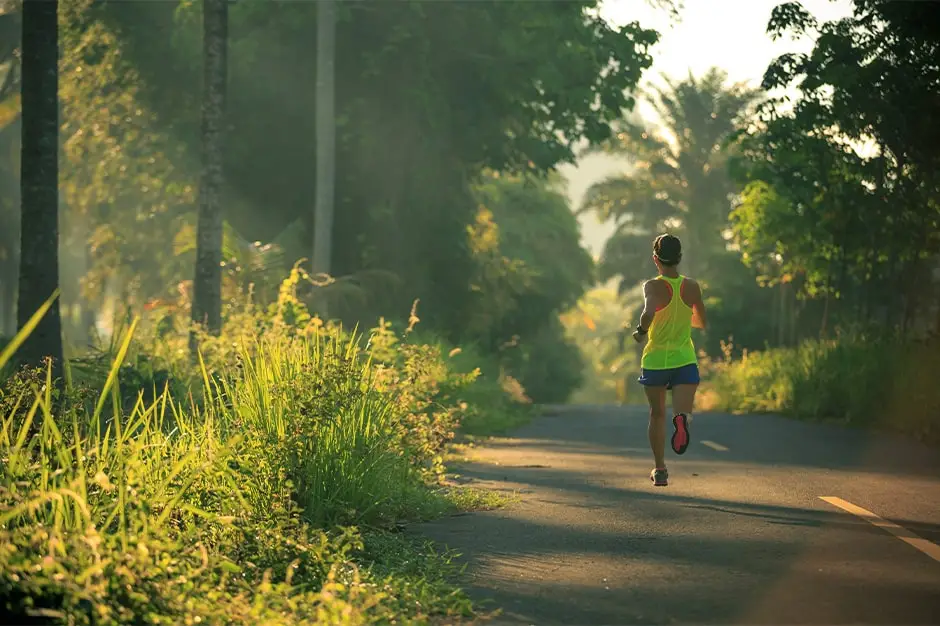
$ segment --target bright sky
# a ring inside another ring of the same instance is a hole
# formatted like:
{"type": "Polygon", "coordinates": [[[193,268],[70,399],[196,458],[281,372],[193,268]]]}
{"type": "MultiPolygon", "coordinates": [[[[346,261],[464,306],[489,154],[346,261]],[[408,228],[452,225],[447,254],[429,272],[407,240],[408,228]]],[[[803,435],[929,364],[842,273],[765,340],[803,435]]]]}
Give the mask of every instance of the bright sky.
{"type": "MultiPolygon", "coordinates": [[[[675,77],[684,77],[691,70],[697,77],[713,66],[725,69],[732,81],[752,81],[758,84],[771,59],[787,52],[809,52],[812,48],[813,40],[807,39],[795,42],[786,37],[775,42],[765,32],[772,10],[784,0],[684,0],[679,23],[673,24],[667,12],[653,7],[643,0],[605,0],[600,12],[610,23],[621,24],[637,20],[642,26],[657,30],[661,35],[660,42],[652,48],[653,64],[646,77],[657,76],[662,73],[675,77]]],[[[802,5],[820,21],[828,21],[849,15],[852,4],[850,0],[803,0],[802,5]]]]}
{"type": "MultiPolygon", "coordinates": [[[[724,68],[732,82],[748,82],[757,86],[771,61],[785,52],[810,52],[814,41],[805,38],[799,41],[783,38],[774,43],[765,31],[773,8],[785,0],[683,0],[684,7],[677,22],[673,21],[668,12],[651,6],[644,0],[605,0],[600,12],[610,23],[619,24],[637,21],[643,26],[660,32],[660,41],[652,49],[653,65],[644,75],[641,85],[654,82],[663,74],[680,79],[691,73],[698,77],[712,67],[724,68]]],[[[559,169],[569,180],[569,194],[574,208],[579,207],[584,193],[591,184],[624,169],[624,164],[608,157],[593,156],[583,159],[577,167],[567,166],[559,169]]],[[[838,19],[851,13],[852,0],[802,0],[803,6],[820,21],[838,19]]],[[[593,253],[599,254],[611,228],[597,223],[591,217],[581,219],[583,239],[593,253]]],[[[653,115],[649,106],[640,103],[640,112],[646,117],[653,115]]]]}

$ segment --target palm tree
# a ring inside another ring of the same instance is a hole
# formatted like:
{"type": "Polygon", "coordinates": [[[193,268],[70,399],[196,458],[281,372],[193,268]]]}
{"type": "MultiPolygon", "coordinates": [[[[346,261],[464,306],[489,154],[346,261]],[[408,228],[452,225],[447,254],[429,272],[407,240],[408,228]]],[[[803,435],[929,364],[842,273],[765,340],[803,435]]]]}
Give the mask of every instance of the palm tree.
{"type": "Polygon", "coordinates": [[[666,88],[653,90],[647,97],[662,123],[658,131],[640,123],[624,121],[615,140],[602,148],[611,153],[629,158],[635,167],[631,173],[612,177],[592,186],[588,191],[581,211],[594,211],[601,220],[614,220],[617,228],[606,245],[600,266],[601,279],[622,275],[621,292],[628,290],[648,274],[651,238],[662,231],[676,232],[684,241],[683,268],[690,274],[707,275],[709,258],[724,248],[723,230],[727,228],[730,196],[734,191],[726,166],[729,150],[724,144],[740,126],[742,120],[759,93],[740,84],[728,85],[726,73],[714,68],[698,79],[692,76],[678,83],[665,78],[666,88]]]}
{"type": "MultiPolygon", "coordinates": [[[[204,87],[202,117],[203,133],[203,167],[198,214],[196,263],[193,290],[192,318],[195,323],[205,325],[210,333],[217,334],[221,329],[221,271],[223,232],[222,197],[224,179],[223,172],[223,129],[225,109],[227,74],[228,0],[203,0],[203,33],[204,87]]],[[[191,344],[195,349],[195,335],[191,335],[191,344]]]]}
{"type": "MultiPolygon", "coordinates": [[[[58,212],[58,45],[57,0],[24,0],[22,7],[22,42],[21,87],[22,116],[20,197],[21,201],[19,290],[18,295],[18,324],[21,329],[32,316],[59,287],[58,212]]],[[[26,363],[39,366],[47,357],[52,359],[54,377],[61,379],[63,353],[59,303],[57,299],[19,351],[18,357],[26,363]]]]}

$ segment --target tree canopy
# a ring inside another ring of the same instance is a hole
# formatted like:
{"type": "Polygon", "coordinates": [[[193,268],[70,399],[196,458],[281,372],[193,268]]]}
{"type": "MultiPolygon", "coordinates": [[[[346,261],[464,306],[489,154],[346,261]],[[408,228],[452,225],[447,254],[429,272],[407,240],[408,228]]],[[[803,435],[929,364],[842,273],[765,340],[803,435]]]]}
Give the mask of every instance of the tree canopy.
{"type": "MultiPolygon", "coordinates": [[[[349,324],[368,323],[384,315],[405,316],[417,298],[426,325],[454,340],[477,328],[475,340],[497,347],[520,335],[561,337],[556,315],[578,298],[593,271],[564,198],[542,183],[558,164],[575,160],[575,145],[609,140],[613,124],[634,105],[633,95],[658,34],[635,23],[614,27],[599,17],[596,0],[549,4],[533,14],[530,3],[512,1],[461,3],[339,3],[336,38],[336,216],[333,227],[333,272],[361,296],[339,301],[334,314],[349,324]],[[473,237],[487,230],[486,219],[499,231],[499,248],[492,259],[473,237]],[[485,275],[505,261],[512,280],[481,293],[485,275]],[[498,172],[503,178],[495,182],[484,172],[498,172]]],[[[176,302],[177,308],[190,306],[201,132],[202,35],[200,3],[129,3],[116,1],[62,0],[60,7],[63,263],[67,331],[74,335],[107,314],[106,301],[133,308],[176,302]]],[[[311,254],[315,165],[316,7],[310,3],[234,3],[229,11],[224,206],[225,295],[231,298],[237,289],[255,289],[255,298],[271,298],[267,267],[286,268],[311,254]]],[[[0,132],[15,150],[18,112],[16,58],[3,49],[3,105],[0,132]]],[[[16,174],[16,163],[0,153],[0,173],[16,174]]],[[[3,25],[18,19],[18,5],[10,3],[3,25]]],[[[15,257],[15,246],[4,245],[0,260],[15,257]]],[[[5,193],[3,207],[15,207],[15,200],[5,193]]],[[[3,286],[13,282],[4,264],[3,286]]],[[[0,219],[14,220],[8,208],[0,219]]]]}
{"type": "Polygon", "coordinates": [[[940,109],[940,47],[936,34],[923,26],[937,23],[937,16],[926,5],[857,0],[851,17],[820,24],[797,2],[776,7],[767,29],[774,35],[812,33],[817,41],[811,53],[783,55],[766,70],[764,88],[796,86],[801,96],[793,103],[771,102],[762,110],[759,122],[744,141],[743,158],[735,170],[746,187],[734,216],[736,238],[749,261],[775,277],[798,280],[807,296],[823,295],[828,315],[830,298],[841,302],[844,315],[865,322],[878,312],[884,322],[909,325],[930,294],[930,273],[940,251],[940,198],[936,114],[940,109]]]}

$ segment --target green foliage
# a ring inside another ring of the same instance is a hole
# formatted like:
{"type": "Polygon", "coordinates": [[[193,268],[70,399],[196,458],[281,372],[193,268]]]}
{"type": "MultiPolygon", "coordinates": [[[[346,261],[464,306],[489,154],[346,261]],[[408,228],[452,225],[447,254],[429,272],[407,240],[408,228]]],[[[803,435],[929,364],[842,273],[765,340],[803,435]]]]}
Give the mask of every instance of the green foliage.
{"type": "Polygon", "coordinates": [[[498,357],[487,354],[471,343],[461,347],[454,347],[442,342],[442,349],[447,352],[449,361],[456,372],[474,376],[474,383],[462,389],[459,395],[463,413],[460,424],[459,433],[472,436],[504,435],[529,421],[533,416],[532,400],[520,381],[509,373],[498,357]]]}
{"type": "MultiPolygon", "coordinates": [[[[340,279],[318,291],[330,295],[330,310],[348,326],[373,324],[380,311],[401,310],[420,297],[428,325],[452,343],[475,343],[494,356],[505,342],[537,337],[548,347],[545,325],[577,300],[592,275],[591,260],[578,244],[577,226],[561,194],[538,179],[560,163],[574,159],[573,145],[609,138],[611,123],[634,104],[630,92],[651,60],[647,52],[657,35],[635,23],[613,28],[598,16],[594,0],[556,5],[534,17],[525,4],[496,2],[426,6],[418,2],[343,6],[337,36],[337,212],[333,266],[340,279]],[[486,170],[525,173],[520,179],[480,176],[486,170]]],[[[61,14],[64,232],[68,233],[64,300],[75,326],[89,327],[113,305],[159,319],[159,338],[185,331],[195,236],[193,208],[198,177],[201,47],[198,6],[191,3],[130,3],[63,0],[61,14]]],[[[235,4],[231,10],[229,99],[225,165],[224,314],[238,317],[240,300],[248,294],[260,310],[278,299],[276,278],[296,260],[309,257],[314,86],[308,71],[316,13],[314,5],[235,4]]],[[[148,386],[176,375],[147,373],[142,365],[141,382],[148,386]]],[[[295,300],[306,303],[310,294],[303,276],[295,300]]],[[[234,352],[214,341],[207,352],[234,352]]],[[[7,159],[0,155],[0,170],[13,172],[7,159]]],[[[282,315],[293,316],[293,304],[286,304],[282,315]]],[[[247,334],[259,329],[238,323],[247,334]]]]}
{"type": "MultiPolygon", "coordinates": [[[[250,307],[228,318],[224,336],[237,345],[226,351],[206,340],[207,353],[193,369],[178,356],[173,343],[185,346],[186,332],[163,334],[163,356],[143,360],[131,340],[138,322],[131,323],[102,382],[86,388],[96,363],[74,368],[69,396],[56,400],[46,370],[20,371],[0,385],[0,538],[0,599],[8,616],[43,616],[55,623],[179,623],[186,619],[215,625],[237,621],[278,624],[423,622],[472,615],[469,601],[448,582],[455,572],[451,557],[377,532],[467,505],[436,484],[443,448],[465,413],[481,419],[487,407],[470,407],[461,397],[476,384],[476,372],[464,375],[452,369],[440,346],[398,337],[385,324],[374,330],[371,342],[309,316],[290,290],[294,277],[281,292],[281,303],[264,314],[250,307]],[[153,385],[157,372],[181,371],[189,390],[182,400],[173,397],[167,384],[150,398],[140,384],[153,385]]],[[[0,356],[1,369],[12,353],[12,346],[0,356]]]]}
{"type": "Polygon", "coordinates": [[[529,336],[535,336],[554,316],[573,305],[593,278],[593,260],[580,243],[579,226],[563,194],[538,180],[523,178],[510,178],[493,175],[477,188],[477,195],[480,205],[476,227],[470,229],[471,247],[479,268],[473,287],[477,297],[468,326],[469,336],[480,340],[492,350],[517,336],[524,344],[529,336]]]}
{"type": "MultiPolygon", "coordinates": [[[[370,351],[374,359],[382,363],[400,364],[416,348],[431,352],[435,357],[439,376],[435,381],[437,395],[430,407],[439,412],[442,407],[453,406],[459,409],[458,415],[447,419],[449,425],[462,435],[483,436],[504,434],[528,421],[532,415],[530,400],[521,384],[507,373],[497,357],[484,353],[471,343],[458,348],[433,332],[412,330],[416,320],[412,311],[412,323],[406,328],[401,342],[392,329],[392,324],[383,320],[370,337],[370,351]],[[393,348],[402,344],[403,350],[398,351],[393,348]]],[[[442,453],[441,446],[434,446],[435,456],[442,453]]],[[[447,432],[447,441],[455,434],[447,432]]]]}
{"type": "Polygon", "coordinates": [[[567,341],[563,328],[558,322],[558,315],[575,304],[593,278],[594,262],[580,242],[579,226],[563,194],[548,182],[528,177],[507,177],[492,173],[476,189],[479,206],[476,224],[467,229],[476,269],[471,284],[474,296],[466,312],[464,340],[477,343],[482,350],[497,356],[507,375],[521,383],[526,396],[539,403],[565,401],[580,382],[582,363],[578,349],[567,341]]]}
{"type": "Polygon", "coordinates": [[[525,390],[526,395],[536,402],[542,404],[564,404],[584,380],[583,370],[585,363],[578,346],[567,337],[561,321],[556,317],[540,328],[538,332],[527,341],[508,353],[506,359],[507,369],[517,376],[525,390]]]}
{"type": "Polygon", "coordinates": [[[882,0],[855,0],[852,16],[842,20],[819,24],[797,1],[784,4],[774,9],[767,30],[774,36],[810,34],[816,37],[814,49],[809,54],[785,55],[776,60],[764,75],[764,86],[770,88],[792,85],[799,87],[803,95],[796,103],[791,117],[808,129],[837,131],[841,136],[857,140],[873,139],[893,173],[914,183],[924,182],[936,189],[937,182],[935,145],[940,136],[930,117],[940,106],[934,95],[940,85],[940,68],[936,63],[940,42],[929,26],[938,24],[936,13],[931,7],[920,4],[902,6],[882,0]]]}
{"type": "Polygon", "coordinates": [[[886,335],[882,332],[848,333],[830,341],[806,341],[798,347],[743,354],[741,359],[721,361],[710,364],[705,393],[714,404],[710,408],[748,412],[759,411],[779,412],[807,419],[835,419],[847,424],[907,434],[940,445],[940,393],[933,382],[940,373],[940,353],[936,340],[914,341],[886,335]]]}
{"type": "Polygon", "coordinates": [[[798,87],[802,96],[793,103],[770,102],[742,143],[742,160],[736,166],[738,179],[747,186],[734,215],[735,236],[749,263],[774,281],[795,281],[803,296],[824,298],[822,328],[831,316],[838,322],[871,323],[877,314],[888,325],[907,329],[928,323],[929,299],[940,295],[930,275],[940,252],[940,183],[936,151],[937,127],[927,120],[939,105],[934,95],[940,88],[940,70],[936,63],[940,43],[924,29],[924,24],[936,23],[936,15],[920,6],[898,6],[878,0],[857,0],[851,17],[820,24],[797,2],[777,6],[767,28],[776,38],[786,33],[815,35],[817,44],[809,54],[783,55],[768,68],[763,81],[766,88],[798,87]]]}
{"type": "MultiPolygon", "coordinates": [[[[382,311],[403,310],[417,297],[422,301],[428,323],[454,341],[468,325],[464,313],[472,308],[475,294],[467,290],[478,270],[466,239],[466,226],[473,225],[478,203],[471,185],[485,167],[503,171],[525,170],[543,173],[574,156],[571,148],[582,139],[597,141],[609,136],[609,123],[633,105],[629,92],[651,60],[647,52],[657,35],[634,24],[613,28],[597,16],[595,0],[554,5],[535,16],[523,2],[441,3],[375,3],[343,5],[337,29],[337,177],[334,273],[345,276],[382,268],[400,279],[369,286],[368,297],[331,308],[347,323],[376,319],[382,311]]],[[[314,4],[242,3],[231,8],[229,118],[232,129],[226,148],[226,217],[240,234],[268,243],[290,229],[292,241],[282,246],[288,263],[309,255],[313,154],[315,84],[307,72],[314,58],[309,35],[316,30],[314,4]]],[[[181,141],[191,162],[198,149],[200,55],[198,12],[195,4],[106,2],[96,15],[119,36],[123,55],[141,75],[147,108],[161,117],[154,128],[181,141]]]]}
{"type": "MultiPolygon", "coordinates": [[[[512,189],[501,190],[503,208],[491,207],[510,247],[485,268],[466,239],[467,226],[474,226],[481,193],[475,185],[485,169],[541,175],[574,156],[573,146],[585,139],[595,143],[610,136],[610,124],[634,104],[629,93],[651,60],[647,52],[657,35],[635,23],[613,28],[598,16],[596,0],[558,4],[534,16],[525,4],[500,2],[427,5],[416,3],[344,5],[337,32],[337,194],[334,273],[357,278],[331,286],[341,296],[329,308],[347,324],[372,323],[380,311],[403,310],[416,296],[422,300],[428,324],[452,341],[464,340],[467,327],[484,329],[471,337],[490,349],[531,326],[531,333],[579,295],[578,278],[587,268],[572,219],[543,185],[526,195],[512,189]],[[524,262],[533,284],[504,276],[497,265],[511,258],[510,275],[524,262]],[[547,205],[553,208],[538,230],[517,227],[547,205]],[[471,284],[490,290],[483,303],[471,284]],[[504,207],[508,201],[520,205],[512,217],[504,207]],[[554,254],[544,245],[560,243],[554,254]],[[567,266],[557,260],[570,254],[567,266]]],[[[193,208],[198,175],[201,50],[198,6],[191,3],[133,3],[63,0],[61,13],[63,181],[66,268],[64,301],[75,325],[91,326],[113,298],[121,307],[175,309],[188,308],[194,236],[193,208]]],[[[251,292],[261,307],[276,299],[275,275],[309,253],[315,86],[308,73],[316,12],[313,4],[234,4],[231,14],[225,205],[225,300],[251,292]]],[[[0,153],[0,175],[16,172],[9,158],[0,153]]],[[[2,263],[15,253],[12,243],[0,243],[2,263]]],[[[16,200],[2,193],[4,206],[16,200]]]]}
{"type": "MultiPolygon", "coordinates": [[[[63,230],[66,247],[89,252],[90,265],[86,274],[69,277],[62,284],[82,283],[84,296],[98,301],[106,291],[108,280],[117,283],[127,303],[171,295],[180,281],[190,279],[193,256],[178,248],[176,236],[190,226],[196,186],[191,175],[193,161],[183,152],[181,144],[160,131],[158,117],[148,110],[141,98],[141,76],[128,61],[119,36],[98,19],[100,12],[90,0],[65,0],[60,3],[60,89],[62,104],[62,195],[66,207],[63,230]]],[[[67,294],[69,302],[78,299],[77,294],[67,294]]],[[[87,261],[81,257],[79,268],[87,261]]]]}
{"type": "Polygon", "coordinates": [[[782,297],[789,296],[792,290],[787,283],[771,282],[765,279],[753,268],[742,262],[742,254],[736,251],[726,251],[713,255],[711,259],[712,275],[704,283],[709,328],[705,334],[694,330],[696,346],[711,355],[720,354],[721,341],[731,339],[736,350],[755,350],[782,343],[781,339],[782,327],[787,324],[779,310],[783,305],[778,300],[782,297]]]}
{"type": "Polygon", "coordinates": [[[900,235],[909,225],[890,219],[874,186],[877,182],[866,175],[866,163],[847,146],[824,138],[805,135],[791,122],[779,120],[770,125],[766,134],[755,135],[745,143],[744,155],[750,159],[745,179],[750,180],[732,217],[736,240],[745,252],[745,260],[776,279],[797,274],[805,280],[805,288],[810,295],[846,288],[848,284],[834,284],[834,275],[842,268],[860,278],[887,279],[896,272],[896,262],[907,260],[923,251],[910,247],[910,241],[902,241],[900,235]]]}

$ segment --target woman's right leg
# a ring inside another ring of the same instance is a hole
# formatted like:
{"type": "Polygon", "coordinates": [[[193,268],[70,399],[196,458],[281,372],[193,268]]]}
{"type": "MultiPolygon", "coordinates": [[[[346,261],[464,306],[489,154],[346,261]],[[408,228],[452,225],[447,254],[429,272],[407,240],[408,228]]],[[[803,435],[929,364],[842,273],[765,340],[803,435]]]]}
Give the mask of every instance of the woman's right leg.
{"type": "Polygon", "coordinates": [[[671,443],[673,450],[678,454],[684,454],[690,442],[689,424],[694,406],[694,399],[698,384],[695,384],[677,384],[673,386],[672,402],[674,415],[673,422],[675,429],[671,443]]]}
{"type": "Polygon", "coordinates": [[[674,384],[672,391],[672,405],[674,413],[678,414],[680,413],[688,415],[692,414],[694,406],[694,401],[698,385],[699,384],[674,384]]]}

